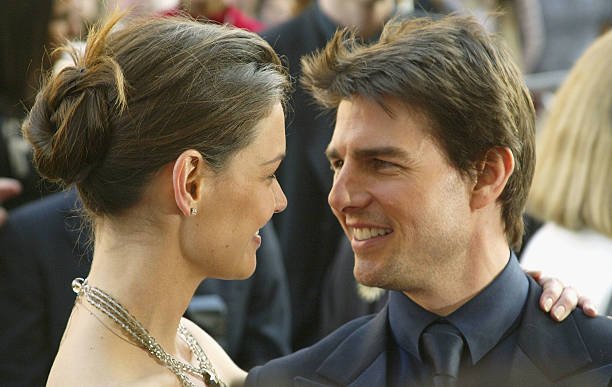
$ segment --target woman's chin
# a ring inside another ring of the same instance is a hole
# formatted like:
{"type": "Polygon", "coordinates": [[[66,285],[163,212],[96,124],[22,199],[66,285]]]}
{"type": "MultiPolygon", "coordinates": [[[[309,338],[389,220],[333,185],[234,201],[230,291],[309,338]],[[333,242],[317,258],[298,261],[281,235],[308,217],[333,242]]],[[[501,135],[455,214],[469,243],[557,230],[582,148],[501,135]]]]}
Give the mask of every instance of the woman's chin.
{"type": "Polygon", "coordinates": [[[243,268],[244,270],[241,277],[236,279],[247,279],[251,277],[254,273],[256,269],[256,259],[254,256],[249,263],[250,264],[245,264],[243,268]]]}
{"type": "Polygon", "coordinates": [[[244,261],[239,265],[235,267],[232,271],[221,279],[228,280],[242,280],[250,278],[254,274],[256,267],[256,258],[254,254],[251,256],[245,257],[244,261]]]}

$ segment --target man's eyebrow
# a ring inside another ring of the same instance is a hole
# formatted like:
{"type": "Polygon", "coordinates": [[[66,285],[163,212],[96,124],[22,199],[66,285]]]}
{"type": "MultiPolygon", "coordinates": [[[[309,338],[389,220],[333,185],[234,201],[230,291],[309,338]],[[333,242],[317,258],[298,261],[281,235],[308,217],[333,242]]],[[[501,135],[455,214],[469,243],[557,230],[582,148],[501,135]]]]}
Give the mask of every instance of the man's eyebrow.
{"type": "Polygon", "coordinates": [[[404,160],[407,161],[413,160],[410,154],[404,150],[398,147],[388,146],[383,147],[378,147],[370,148],[358,149],[353,152],[356,158],[365,159],[380,157],[385,157],[404,160]]]}
{"type": "MultiPolygon", "coordinates": [[[[381,147],[377,147],[358,149],[353,151],[354,157],[361,159],[366,159],[380,157],[387,157],[409,161],[413,159],[408,152],[400,148],[391,146],[385,146],[381,147]]],[[[325,152],[328,159],[336,159],[340,158],[338,151],[334,148],[328,148],[325,152]]]]}
{"type": "Polygon", "coordinates": [[[325,154],[328,160],[337,159],[339,158],[339,154],[337,150],[334,148],[328,148],[325,150],[325,154]]]}
{"type": "Polygon", "coordinates": [[[262,166],[272,164],[278,161],[282,161],[285,157],[286,154],[285,153],[281,153],[272,159],[269,160],[261,163],[262,166]]]}

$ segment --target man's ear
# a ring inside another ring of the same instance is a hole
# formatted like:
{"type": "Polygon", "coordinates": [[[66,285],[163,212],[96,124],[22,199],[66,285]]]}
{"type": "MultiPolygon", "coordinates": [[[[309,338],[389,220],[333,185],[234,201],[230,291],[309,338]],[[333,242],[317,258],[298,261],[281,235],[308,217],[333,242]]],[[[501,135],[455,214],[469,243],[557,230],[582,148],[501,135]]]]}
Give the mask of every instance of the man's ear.
{"type": "Polygon", "coordinates": [[[196,215],[198,206],[201,199],[203,179],[205,166],[202,155],[196,150],[190,149],[181,153],[174,163],[172,180],[175,200],[178,208],[185,216],[196,215]]]}
{"type": "Polygon", "coordinates": [[[506,147],[495,147],[488,150],[483,159],[478,166],[476,181],[472,190],[472,195],[470,205],[472,209],[478,209],[483,208],[491,203],[494,203],[501,194],[505,187],[507,182],[513,171],[514,167],[514,158],[511,150],[506,147]]]}

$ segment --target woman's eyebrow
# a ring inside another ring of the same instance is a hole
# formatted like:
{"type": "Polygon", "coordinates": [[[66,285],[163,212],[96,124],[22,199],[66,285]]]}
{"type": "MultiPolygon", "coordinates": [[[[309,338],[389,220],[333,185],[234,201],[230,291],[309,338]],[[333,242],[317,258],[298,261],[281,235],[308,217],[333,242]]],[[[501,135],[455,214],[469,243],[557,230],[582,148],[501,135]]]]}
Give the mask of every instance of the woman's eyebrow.
{"type": "Polygon", "coordinates": [[[272,164],[278,161],[282,161],[285,157],[286,153],[282,153],[271,159],[260,164],[261,165],[267,165],[272,164]]]}

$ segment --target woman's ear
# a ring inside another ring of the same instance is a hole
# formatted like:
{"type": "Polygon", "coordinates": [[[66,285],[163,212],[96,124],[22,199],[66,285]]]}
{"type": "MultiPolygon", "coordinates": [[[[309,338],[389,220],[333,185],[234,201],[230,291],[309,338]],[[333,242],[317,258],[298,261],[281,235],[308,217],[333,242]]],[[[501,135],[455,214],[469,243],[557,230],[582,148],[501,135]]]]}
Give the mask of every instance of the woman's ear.
{"type": "Polygon", "coordinates": [[[472,190],[472,195],[470,203],[472,209],[478,209],[483,208],[491,203],[494,203],[503,191],[514,168],[514,158],[511,150],[506,147],[495,147],[488,150],[478,168],[476,180],[472,190]]]}
{"type": "Polygon", "coordinates": [[[190,149],[181,153],[174,163],[172,180],[173,184],[174,195],[177,206],[183,215],[188,216],[197,214],[202,193],[202,188],[205,165],[202,155],[198,151],[190,149]]]}

